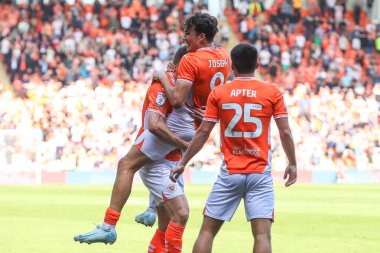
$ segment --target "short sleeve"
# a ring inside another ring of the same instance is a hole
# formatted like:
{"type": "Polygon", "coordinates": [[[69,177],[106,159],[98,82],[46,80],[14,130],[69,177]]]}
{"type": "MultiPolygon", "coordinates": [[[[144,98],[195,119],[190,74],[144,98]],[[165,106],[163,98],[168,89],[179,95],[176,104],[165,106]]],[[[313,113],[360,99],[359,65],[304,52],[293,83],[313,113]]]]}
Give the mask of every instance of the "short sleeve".
{"type": "Polygon", "coordinates": [[[215,89],[213,90],[212,90],[208,98],[206,106],[206,110],[204,115],[203,120],[208,121],[214,122],[218,122],[219,120],[218,103],[217,101],[215,89]]]}
{"type": "Polygon", "coordinates": [[[181,60],[178,67],[178,73],[177,80],[182,80],[188,82],[192,84],[195,80],[195,78],[197,75],[197,67],[196,59],[190,55],[185,55],[181,60]]]}
{"type": "Polygon", "coordinates": [[[147,94],[149,99],[148,111],[150,111],[158,113],[164,117],[167,117],[169,113],[172,109],[172,107],[164,92],[164,91],[160,83],[153,83],[148,91],[149,94],[147,94]]]}
{"type": "Polygon", "coordinates": [[[276,87],[275,91],[274,100],[274,107],[273,111],[274,119],[282,118],[284,117],[288,117],[288,114],[284,99],[283,95],[277,87],[276,87]]]}

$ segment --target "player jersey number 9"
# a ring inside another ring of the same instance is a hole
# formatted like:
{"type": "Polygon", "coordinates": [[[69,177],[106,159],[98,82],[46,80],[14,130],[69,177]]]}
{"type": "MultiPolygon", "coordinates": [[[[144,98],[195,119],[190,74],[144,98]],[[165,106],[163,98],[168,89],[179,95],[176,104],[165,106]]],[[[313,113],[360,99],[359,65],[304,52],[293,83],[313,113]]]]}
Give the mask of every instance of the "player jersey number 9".
{"type": "Polygon", "coordinates": [[[255,138],[259,137],[262,133],[262,123],[260,119],[256,117],[251,116],[251,110],[262,111],[262,105],[260,104],[248,103],[244,104],[244,111],[240,104],[236,103],[225,103],[221,105],[223,110],[235,110],[235,114],[229,123],[224,132],[224,137],[238,137],[251,138],[255,138]],[[232,130],[240,120],[243,115],[243,123],[252,123],[256,125],[256,130],[252,132],[232,131],[232,130]]]}
{"type": "Polygon", "coordinates": [[[212,91],[215,87],[216,80],[219,78],[220,80],[220,84],[223,84],[225,79],[225,78],[222,72],[219,72],[215,73],[210,82],[210,88],[212,91]]]}

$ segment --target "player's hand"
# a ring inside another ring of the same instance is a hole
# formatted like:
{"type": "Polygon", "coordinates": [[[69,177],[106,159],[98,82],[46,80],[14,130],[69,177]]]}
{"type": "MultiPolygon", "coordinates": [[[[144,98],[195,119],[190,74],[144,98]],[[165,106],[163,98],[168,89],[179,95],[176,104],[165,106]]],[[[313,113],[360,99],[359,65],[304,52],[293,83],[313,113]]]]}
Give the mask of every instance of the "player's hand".
{"type": "Polygon", "coordinates": [[[190,142],[183,140],[181,140],[180,145],[178,147],[183,150],[186,150],[188,147],[190,143],[190,142]]]}
{"type": "Polygon", "coordinates": [[[184,141],[182,149],[187,149],[190,144],[190,142],[186,141],[184,141]]]}
{"type": "Polygon", "coordinates": [[[293,184],[297,181],[297,167],[294,165],[288,165],[285,171],[284,176],[283,178],[288,180],[285,182],[285,186],[287,187],[293,184]]]}
{"type": "Polygon", "coordinates": [[[195,120],[199,122],[202,122],[206,107],[207,106],[202,106],[202,108],[201,109],[196,107],[192,107],[191,109],[192,113],[191,115],[194,119],[195,120]]]}
{"type": "Polygon", "coordinates": [[[155,71],[153,74],[152,79],[152,83],[155,82],[162,82],[161,79],[162,81],[164,77],[162,76],[166,74],[165,72],[161,71],[155,71]]]}
{"type": "Polygon", "coordinates": [[[175,168],[171,171],[169,178],[170,176],[170,178],[173,182],[177,182],[177,180],[182,173],[184,172],[185,166],[177,164],[175,168]]]}
{"type": "Polygon", "coordinates": [[[168,63],[167,70],[169,72],[175,72],[176,71],[176,67],[174,63],[171,61],[168,63]]]}

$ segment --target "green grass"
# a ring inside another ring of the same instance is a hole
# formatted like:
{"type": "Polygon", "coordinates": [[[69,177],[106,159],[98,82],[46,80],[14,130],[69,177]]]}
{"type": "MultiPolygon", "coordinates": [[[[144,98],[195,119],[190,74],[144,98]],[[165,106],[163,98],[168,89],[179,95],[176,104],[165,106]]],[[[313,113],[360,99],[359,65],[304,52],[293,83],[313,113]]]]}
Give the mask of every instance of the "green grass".
{"type": "MultiPolygon", "coordinates": [[[[67,253],[86,252],[97,253],[104,252],[111,253],[115,252],[141,253],[145,252],[155,229],[145,227],[134,222],[134,216],[146,208],[148,196],[146,189],[140,185],[135,185],[129,202],[126,206],[118,226],[118,242],[112,246],[100,244],[91,245],[75,243],[72,238],[74,234],[86,232],[94,227],[93,223],[101,223],[109,199],[112,186],[45,186],[41,187],[15,186],[0,186],[0,253],[67,253]]],[[[380,185],[297,185],[287,188],[276,184],[276,203],[275,222],[272,227],[272,245],[274,253],[321,253],[352,253],[356,252],[371,253],[380,252],[380,185]]],[[[225,224],[214,242],[214,253],[250,253],[252,246],[252,238],[249,224],[245,220],[242,203],[232,221],[225,224]]],[[[184,253],[190,252],[199,230],[202,219],[201,213],[211,186],[189,185],[186,190],[191,209],[190,218],[184,237],[184,253]]]]}

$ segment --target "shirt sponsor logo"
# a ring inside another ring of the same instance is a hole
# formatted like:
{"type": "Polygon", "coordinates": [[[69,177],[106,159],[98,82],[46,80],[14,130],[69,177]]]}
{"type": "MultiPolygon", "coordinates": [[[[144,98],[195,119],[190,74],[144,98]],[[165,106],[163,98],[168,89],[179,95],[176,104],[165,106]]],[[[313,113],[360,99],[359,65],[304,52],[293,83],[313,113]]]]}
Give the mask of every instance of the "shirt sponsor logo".
{"type": "Polygon", "coordinates": [[[164,93],[160,92],[157,94],[156,100],[156,104],[159,106],[165,105],[164,104],[166,100],[166,97],[164,93]]]}
{"type": "Polygon", "coordinates": [[[261,150],[257,148],[249,148],[245,146],[244,148],[239,146],[234,146],[232,150],[232,154],[235,155],[247,155],[256,157],[260,157],[261,155],[261,150]]]}

